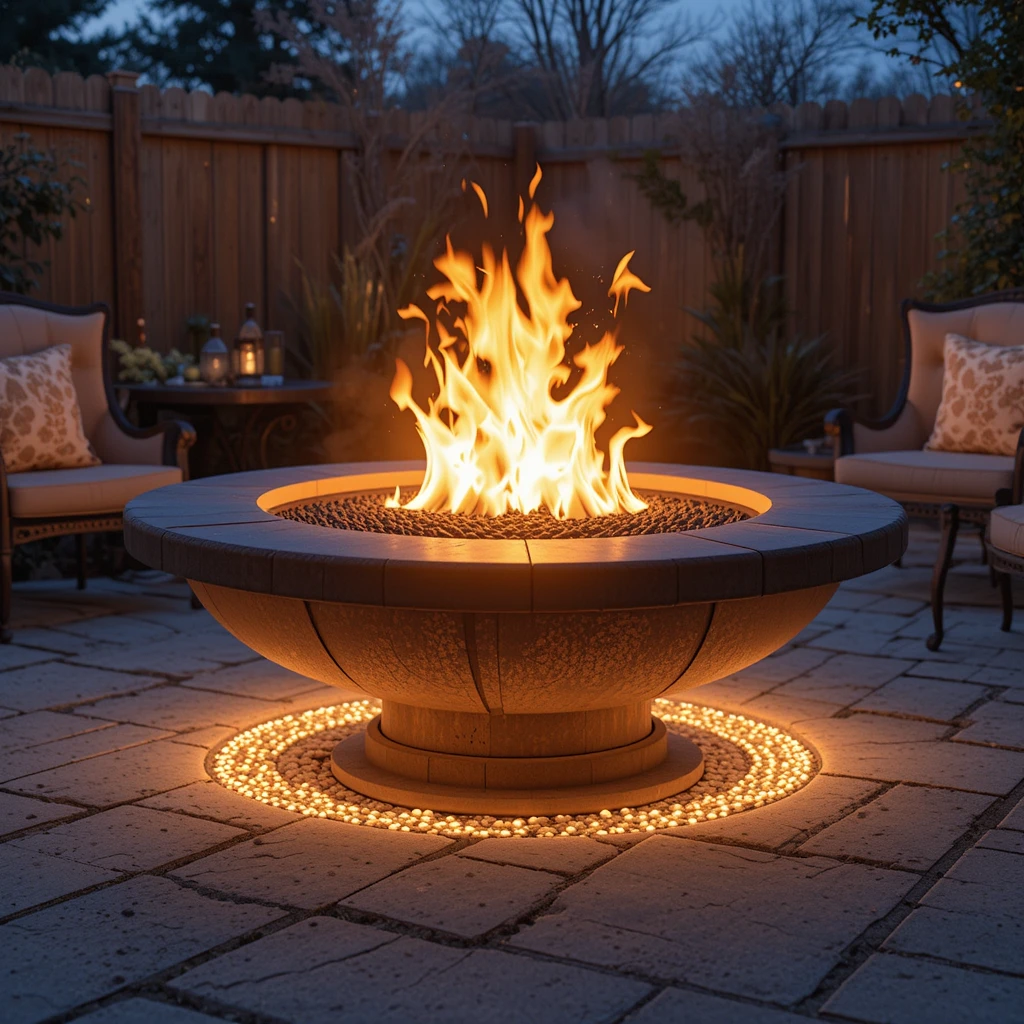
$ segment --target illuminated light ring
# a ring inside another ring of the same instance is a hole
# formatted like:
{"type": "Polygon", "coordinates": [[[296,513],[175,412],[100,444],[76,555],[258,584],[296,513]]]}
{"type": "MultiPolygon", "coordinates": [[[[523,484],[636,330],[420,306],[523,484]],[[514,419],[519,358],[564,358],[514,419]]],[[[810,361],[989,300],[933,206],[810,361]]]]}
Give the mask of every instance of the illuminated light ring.
{"type": "Polygon", "coordinates": [[[373,701],[347,702],[278,718],[245,730],[212,751],[207,761],[211,776],[224,787],[264,804],[306,816],[332,819],[350,824],[458,838],[592,836],[650,833],[715,820],[773,803],[803,788],[817,772],[820,764],[811,750],[783,729],[752,718],[696,704],[657,699],[652,710],[671,730],[691,737],[705,750],[708,772],[697,784],[676,797],[633,808],[610,808],[595,813],[541,817],[499,818],[483,815],[435,813],[427,808],[406,809],[371,799],[345,788],[330,772],[330,751],[337,742],[361,728],[381,710],[373,701]],[[323,745],[314,742],[322,734],[323,745]]]}

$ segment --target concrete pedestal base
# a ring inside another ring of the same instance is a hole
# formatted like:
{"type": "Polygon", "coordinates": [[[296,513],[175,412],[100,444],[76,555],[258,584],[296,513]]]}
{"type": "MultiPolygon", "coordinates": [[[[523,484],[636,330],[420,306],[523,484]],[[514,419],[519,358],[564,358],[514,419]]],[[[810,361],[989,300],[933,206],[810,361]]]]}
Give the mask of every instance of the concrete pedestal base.
{"type": "Polygon", "coordinates": [[[365,733],[350,736],[335,747],[332,756],[332,773],[347,787],[362,794],[397,805],[454,813],[475,813],[506,817],[581,813],[639,805],[665,799],[694,785],[704,774],[704,757],[699,747],[678,735],[668,733],[662,721],[654,719],[648,736],[625,746],[582,754],[541,757],[504,757],[460,755],[426,750],[398,743],[382,735],[379,717],[370,722],[365,733]]]}

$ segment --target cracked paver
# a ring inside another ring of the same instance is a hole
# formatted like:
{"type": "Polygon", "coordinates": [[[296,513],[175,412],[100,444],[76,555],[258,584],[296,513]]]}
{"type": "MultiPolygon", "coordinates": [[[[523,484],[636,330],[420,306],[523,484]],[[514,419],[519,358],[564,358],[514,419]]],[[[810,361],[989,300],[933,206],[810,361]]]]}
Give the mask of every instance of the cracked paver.
{"type": "Polygon", "coordinates": [[[445,946],[330,918],[312,918],[187,973],[172,983],[174,987],[232,1006],[300,1024],[349,1024],[356,1021],[401,1024],[411,1021],[442,1021],[446,1024],[517,1024],[528,1021],[540,1024],[595,1024],[615,1021],[650,992],[652,987],[638,981],[494,950],[475,950],[445,946]]]}
{"type": "Polygon", "coordinates": [[[516,946],[604,966],[618,966],[710,989],[786,1003],[808,996],[838,960],[844,948],[873,921],[884,916],[916,882],[916,877],[903,872],[846,864],[821,858],[793,858],[682,839],[657,836],[625,852],[561,894],[549,911],[509,941],[516,946]]]}

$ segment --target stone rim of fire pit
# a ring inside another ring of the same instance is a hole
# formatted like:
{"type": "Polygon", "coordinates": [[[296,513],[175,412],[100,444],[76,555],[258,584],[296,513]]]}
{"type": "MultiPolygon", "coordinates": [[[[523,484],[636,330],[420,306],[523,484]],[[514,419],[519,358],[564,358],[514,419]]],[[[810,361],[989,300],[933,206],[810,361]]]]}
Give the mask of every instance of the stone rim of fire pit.
{"type": "Polygon", "coordinates": [[[615,538],[558,540],[462,540],[356,532],[304,524],[275,516],[271,510],[303,499],[416,484],[423,474],[423,462],[391,462],[305,466],[208,478],[148,492],[128,504],[124,518],[126,541],[133,555],[150,565],[194,581],[286,597],[389,607],[500,612],[662,607],[684,603],[752,597],[839,582],[885,567],[901,554],[906,542],[907,517],[897,502],[862,489],[804,478],[711,467],[648,463],[631,463],[628,469],[633,487],[709,498],[747,508],[752,516],[745,521],[687,532],[615,538]]]}

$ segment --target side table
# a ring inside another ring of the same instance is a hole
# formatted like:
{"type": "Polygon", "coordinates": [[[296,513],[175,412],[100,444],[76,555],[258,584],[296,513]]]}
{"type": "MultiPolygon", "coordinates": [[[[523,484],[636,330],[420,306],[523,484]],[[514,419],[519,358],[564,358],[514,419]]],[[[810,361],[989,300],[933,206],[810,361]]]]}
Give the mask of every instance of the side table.
{"type": "Polygon", "coordinates": [[[129,403],[136,405],[140,425],[155,423],[161,410],[171,410],[187,418],[205,414],[210,431],[200,430],[223,454],[233,472],[257,468],[268,469],[268,443],[275,432],[287,433],[295,430],[299,413],[314,403],[328,403],[334,400],[334,385],[327,381],[286,380],[283,385],[257,387],[149,384],[117,384],[118,393],[127,393],[129,403]],[[226,421],[232,412],[242,428],[233,432],[226,421]]]}
{"type": "Polygon", "coordinates": [[[834,457],[830,446],[813,453],[806,450],[802,444],[798,444],[769,450],[769,459],[772,471],[778,473],[831,481],[834,479],[834,457]]]}

